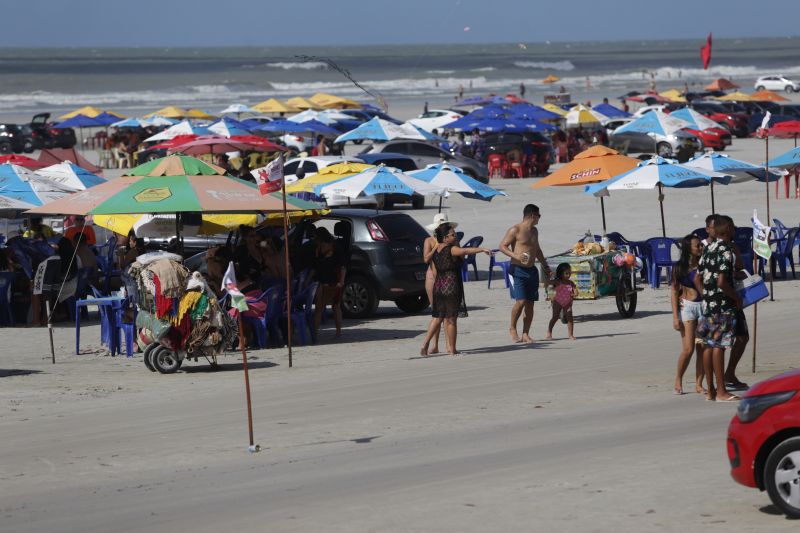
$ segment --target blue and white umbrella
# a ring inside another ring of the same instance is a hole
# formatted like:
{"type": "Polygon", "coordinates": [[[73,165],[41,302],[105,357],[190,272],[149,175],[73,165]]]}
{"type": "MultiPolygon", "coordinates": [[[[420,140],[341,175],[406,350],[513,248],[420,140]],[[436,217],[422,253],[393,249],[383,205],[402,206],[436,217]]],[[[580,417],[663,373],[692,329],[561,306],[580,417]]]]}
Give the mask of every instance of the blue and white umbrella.
{"type": "Polygon", "coordinates": [[[167,126],[171,126],[176,124],[181,121],[174,119],[162,116],[163,115],[155,115],[151,116],[146,119],[154,126],[160,127],[167,126]]]}
{"type": "Polygon", "coordinates": [[[83,190],[106,182],[107,180],[69,161],[65,161],[35,171],[35,174],[59,185],[67,187],[76,190],[83,190]]]}
{"type": "Polygon", "coordinates": [[[655,110],[647,113],[615,130],[615,134],[627,132],[654,133],[666,136],[686,127],[691,127],[690,123],[683,119],[666,114],[660,111],[655,110]]]}
{"type": "Polygon", "coordinates": [[[678,164],[676,160],[654,157],[651,159],[643,162],[631,170],[603,182],[585,186],[585,193],[597,196],[603,196],[608,195],[608,191],[615,190],[658,189],[661,215],[662,233],[665,238],[666,236],[663,206],[663,187],[688,188],[710,185],[714,181],[725,184],[730,183],[730,176],[719,173],[694,169],[678,164]]]}
{"type": "MultiPolygon", "coordinates": [[[[449,193],[454,192],[468,198],[490,201],[496,196],[500,195],[507,196],[505,192],[493,188],[467,175],[458,167],[445,163],[428,165],[425,169],[409,172],[408,175],[444,189],[449,193]]],[[[441,213],[441,197],[440,195],[439,209],[441,213]]]]}
{"type": "Polygon", "coordinates": [[[335,142],[338,143],[355,140],[365,140],[386,141],[398,139],[420,140],[427,141],[439,139],[437,137],[411,124],[407,123],[397,125],[374,116],[372,119],[360,125],[356,128],[336,138],[335,142]]]}
{"type": "Polygon", "coordinates": [[[404,173],[395,168],[381,165],[363,171],[359,173],[321,186],[315,190],[318,195],[327,197],[337,195],[354,198],[360,195],[395,194],[410,196],[415,193],[423,195],[447,195],[446,190],[404,173]]]}
{"type": "Polygon", "coordinates": [[[119,129],[132,128],[143,128],[150,127],[156,125],[148,119],[138,118],[127,118],[129,119],[120,120],[110,125],[111,127],[119,129]]]}
{"type": "Polygon", "coordinates": [[[40,206],[54,200],[60,199],[66,195],[76,191],[76,189],[57,183],[40,176],[29,170],[13,164],[1,164],[0,169],[0,195],[36,206],[40,206]]]}
{"type": "Polygon", "coordinates": [[[669,116],[679,118],[688,122],[693,129],[704,130],[713,128],[724,129],[721,125],[705,116],[690,108],[683,108],[670,114],[669,116]]]}
{"type": "Polygon", "coordinates": [[[249,113],[257,114],[258,111],[244,104],[238,103],[236,104],[232,104],[218,113],[221,115],[230,114],[236,114],[249,113]]]}
{"type": "Polygon", "coordinates": [[[250,130],[245,125],[238,121],[224,116],[223,118],[207,127],[208,131],[224,137],[241,136],[250,135],[250,130]]]}
{"type": "Polygon", "coordinates": [[[312,120],[317,120],[327,125],[330,125],[340,121],[351,121],[355,119],[355,117],[347,114],[335,109],[325,110],[320,111],[309,109],[288,117],[287,120],[300,123],[312,120]]]}
{"type": "Polygon", "coordinates": [[[204,127],[196,126],[187,120],[184,120],[167,128],[165,130],[145,139],[144,142],[159,141],[163,141],[172,139],[177,136],[182,135],[205,135],[209,134],[208,128],[204,127]]]}
{"type": "Polygon", "coordinates": [[[596,111],[607,117],[612,118],[626,118],[631,116],[631,114],[609,104],[602,103],[592,108],[596,111]]]}
{"type": "Polygon", "coordinates": [[[0,218],[18,218],[21,213],[37,206],[17,199],[1,195],[0,196],[0,218]]]}
{"type": "Polygon", "coordinates": [[[780,168],[791,169],[800,165],[800,147],[796,147],[791,150],[769,161],[767,165],[771,168],[780,168]]]}

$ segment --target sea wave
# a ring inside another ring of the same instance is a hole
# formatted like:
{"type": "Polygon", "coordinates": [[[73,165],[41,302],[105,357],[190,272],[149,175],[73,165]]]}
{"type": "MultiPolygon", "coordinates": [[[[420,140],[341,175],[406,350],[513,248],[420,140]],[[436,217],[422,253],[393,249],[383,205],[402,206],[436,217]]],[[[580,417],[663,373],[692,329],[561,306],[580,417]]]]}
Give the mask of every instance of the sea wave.
{"type": "Polygon", "coordinates": [[[455,73],[455,70],[427,70],[426,73],[431,74],[451,74],[455,73]]]}
{"type": "Polygon", "coordinates": [[[307,70],[323,69],[327,68],[327,64],[323,62],[308,61],[310,62],[280,62],[266,63],[265,66],[272,68],[279,68],[285,70],[290,70],[294,69],[307,70]]]}
{"type": "Polygon", "coordinates": [[[570,71],[574,70],[575,66],[570,61],[566,60],[564,61],[551,62],[541,61],[515,61],[513,64],[518,67],[523,68],[529,68],[543,70],[570,71]]]}
{"type": "Polygon", "coordinates": [[[495,67],[489,66],[487,67],[482,67],[478,68],[470,69],[471,72],[489,72],[494,71],[497,69],[495,67]]]}

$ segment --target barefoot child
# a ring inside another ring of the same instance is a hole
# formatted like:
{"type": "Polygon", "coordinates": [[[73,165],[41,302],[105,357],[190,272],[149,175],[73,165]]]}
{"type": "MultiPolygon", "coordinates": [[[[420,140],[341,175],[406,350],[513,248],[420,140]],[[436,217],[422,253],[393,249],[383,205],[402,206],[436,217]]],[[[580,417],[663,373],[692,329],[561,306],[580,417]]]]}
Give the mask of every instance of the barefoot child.
{"type": "Polygon", "coordinates": [[[571,272],[571,266],[567,263],[562,263],[557,266],[555,279],[551,282],[555,289],[555,294],[551,303],[553,314],[548,326],[546,339],[552,339],[552,330],[563,310],[568,326],[568,332],[570,339],[575,340],[574,331],[574,324],[572,310],[573,299],[577,294],[577,289],[574,283],[570,280],[571,272]]]}

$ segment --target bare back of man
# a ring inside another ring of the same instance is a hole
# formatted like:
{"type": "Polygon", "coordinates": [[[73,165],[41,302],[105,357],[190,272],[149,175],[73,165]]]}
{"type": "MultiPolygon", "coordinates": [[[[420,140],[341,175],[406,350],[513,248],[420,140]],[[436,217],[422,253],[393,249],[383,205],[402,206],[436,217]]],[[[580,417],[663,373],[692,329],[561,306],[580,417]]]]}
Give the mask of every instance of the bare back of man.
{"type": "Polygon", "coordinates": [[[506,233],[500,245],[500,251],[510,258],[512,266],[511,274],[513,280],[512,295],[515,301],[512,311],[509,333],[513,341],[529,343],[533,342],[530,332],[533,319],[533,309],[534,303],[538,298],[539,275],[534,263],[538,259],[543,266],[545,272],[549,277],[549,270],[539,244],[537,225],[541,215],[539,209],[534,204],[528,204],[523,211],[523,220],[510,228],[506,233]],[[524,311],[522,337],[517,333],[517,322],[524,311]]]}

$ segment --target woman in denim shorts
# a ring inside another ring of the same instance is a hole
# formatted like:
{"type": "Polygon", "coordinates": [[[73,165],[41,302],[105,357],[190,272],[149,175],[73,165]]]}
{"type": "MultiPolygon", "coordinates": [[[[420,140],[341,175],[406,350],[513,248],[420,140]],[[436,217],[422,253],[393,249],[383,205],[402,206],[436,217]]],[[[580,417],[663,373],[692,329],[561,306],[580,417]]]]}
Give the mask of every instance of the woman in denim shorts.
{"type": "MultiPolygon", "coordinates": [[[[675,394],[683,394],[682,380],[695,350],[695,333],[698,321],[702,313],[702,295],[696,290],[694,279],[697,274],[698,263],[703,250],[702,243],[699,237],[693,234],[684,237],[681,247],[681,256],[679,262],[673,269],[673,277],[671,287],[671,296],[673,319],[673,328],[681,333],[682,345],[678,361],[674,389],[675,394]]],[[[702,382],[703,374],[702,359],[699,353],[696,359],[696,393],[703,393],[702,382]]]]}

